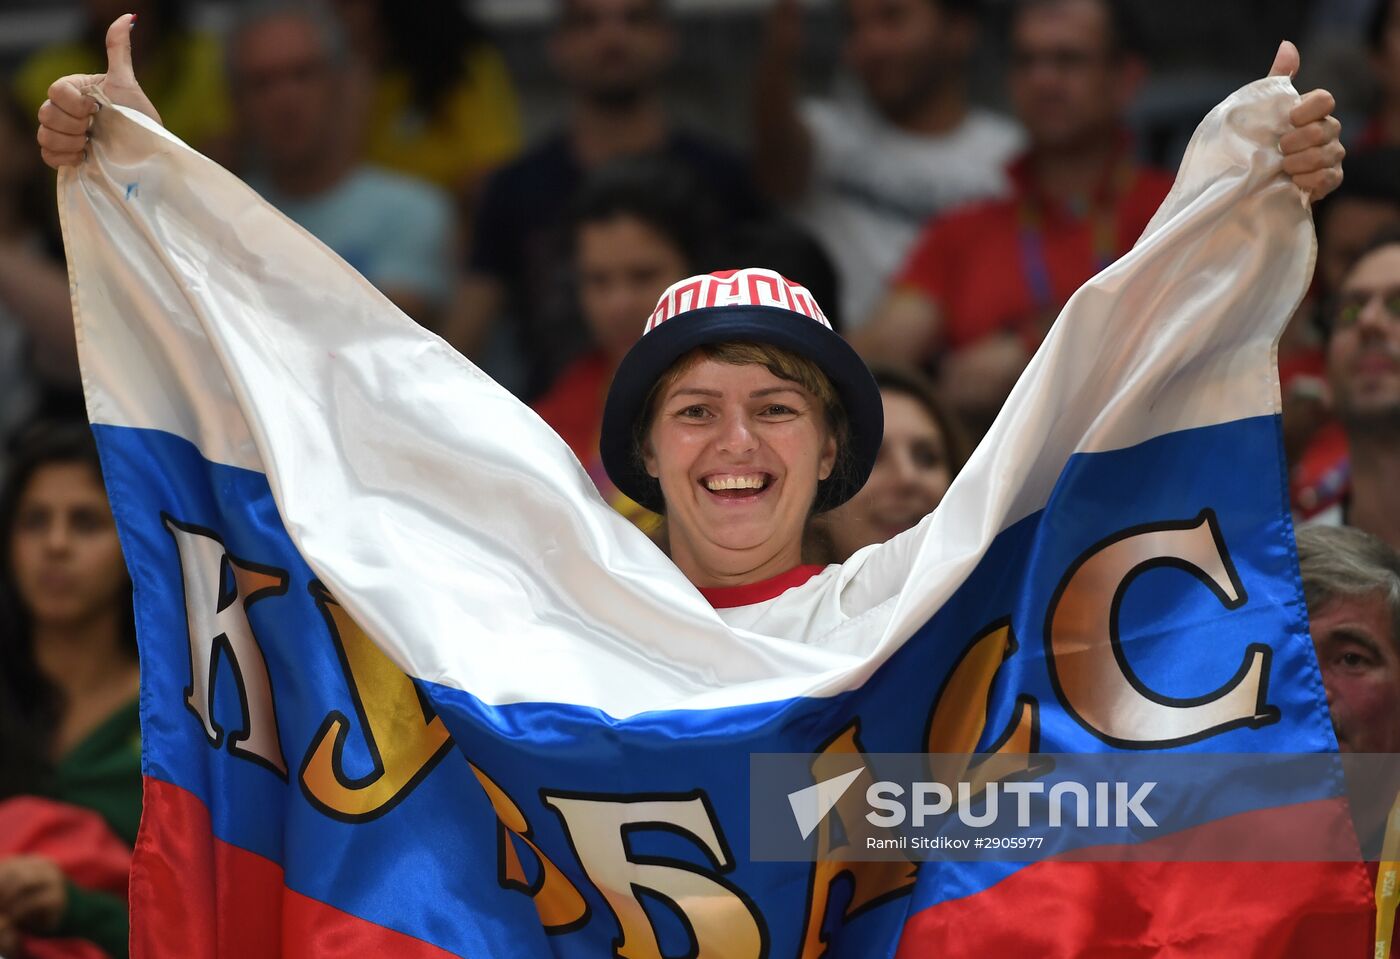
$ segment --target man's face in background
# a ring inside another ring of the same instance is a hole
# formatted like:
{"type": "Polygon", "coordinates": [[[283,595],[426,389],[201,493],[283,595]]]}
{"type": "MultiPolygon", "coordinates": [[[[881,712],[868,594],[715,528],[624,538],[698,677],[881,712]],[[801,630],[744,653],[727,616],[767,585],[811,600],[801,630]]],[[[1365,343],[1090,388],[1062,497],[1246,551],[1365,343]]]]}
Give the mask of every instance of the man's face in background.
{"type": "Polygon", "coordinates": [[[1400,308],[1400,244],[1388,244],[1362,257],[1341,282],[1332,310],[1331,332],[1327,348],[1327,372],[1334,410],[1349,431],[1372,429],[1394,430],[1400,427],[1400,321],[1395,314],[1400,308]]]}
{"type": "Polygon", "coordinates": [[[338,71],[314,22],[292,15],[280,15],[256,22],[244,30],[230,50],[230,67],[237,124],[262,161],[275,170],[313,163],[334,141],[342,106],[336,94],[338,71]]]}
{"type": "Polygon", "coordinates": [[[1070,149],[1115,128],[1142,79],[1140,63],[1123,55],[1115,45],[1109,12],[1101,0],[1054,0],[1030,5],[1018,13],[1012,28],[1009,88],[1017,117],[1027,129],[1033,148],[1070,149]]]}
{"type": "Polygon", "coordinates": [[[1400,753],[1400,658],[1386,595],[1378,591],[1357,596],[1338,596],[1310,613],[1310,624],[1340,751],[1362,753],[1400,753]]]}
{"type": "Polygon", "coordinates": [[[847,66],[854,72],[870,99],[882,113],[896,122],[918,109],[940,87],[953,81],[965,71],[975,39],[975,26],[969,18],[947,12],[936,0],[846,0],[847,28],[844,53],[847,66]]]}
{"type": "Polygon", "coordinates": [[[551,50],[555,67],[569,88],[587,99],[603,105],[626,106],[658,86],[675,55],[675,39],[659,0],[566,0],[560,21],[553,37],[551,50]]]}

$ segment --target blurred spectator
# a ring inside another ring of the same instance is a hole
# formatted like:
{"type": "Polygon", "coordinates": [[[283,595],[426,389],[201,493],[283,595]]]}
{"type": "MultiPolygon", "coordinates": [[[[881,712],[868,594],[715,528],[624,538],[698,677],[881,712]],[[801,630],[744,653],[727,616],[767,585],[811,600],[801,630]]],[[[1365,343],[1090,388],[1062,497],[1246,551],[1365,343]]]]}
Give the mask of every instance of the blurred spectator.
{"type": "Polygon", "coordinates": [[[646,532],[654,532],[661,518],[631,501],[610,482],[599,457],[599,437],[606,394],[617,366],[636,341],[661,294],[673,283],[706,269],[707,254],[715,240],[714,215],[705,195],[686,169],[654,158],[618,160],[594,173],[580,192],[572,216],[573,261],[579,308],[592,340],[591,349],[564,369],[551,390],[534,405],[537,412],[569,445],[607,501],[646,532]]]}
{"type": "Polygon", "coordinates": [[[1317,312],[1328,302],[1363,249],[1383,230],[1400,224],[1400,148],[1383,148],[1357,151],[1346,160],[1346,178],[1340,188],[1313,209],[1319,249],[1312,291],[1279,343],[1278,352],[1284,407],[1285,446],[1291,465],[1292,502],[1302,518],[1335,505],[1345,488],[1347,460],[1345,432],[1327,412],[1325,358],[1320,332],[1325,323],[1317,312]]]}
{"type": "Polygon", "coordinates": [[[840,283],[835,264],[825,248],[811,233],[786,216],[776,215],[742,225],[725,233],[723,262],[718,263],[722,269],[757,267],[772,270],[808,289],[823,309],[834,330],[839,333],[846,333],[844,316],[841,312],[840,283]]]}
{"type": "MultiPolygon", "coordinates": [[[[1381,754],[1400,752],[1400,554],[1376,538],[1355,528],[1313,526],[1296,530],[1297,550],[1310,628],[1339,750],[1344,753],[1381,754]]],[[[1393,763],[1357,762],[1347,767],[1348,803],[1364,858],[1371,864],[1373,881],[1384,850],[1388,817],[1400,786],[1393,763]]]]}
{"type": "Polygon", "coordinates": [[[1298,557],[1312,634],[1340,750],[1344,752],[1373,753],[1400,753],[1400,554],[1375,537],[1356,529],[1313,527],[1297,530],[1298,557]]]}
{"type": "Polygon", "coordinates": [[[1346,159],[1346,176],[1340,187],[1316,206],[1314,214],[1318,248],[1316,281],[1323,296],[1333,294],[1360,253],[1381,230],[1400,223],[1400,147],[1366,150],[1355,150],[1346,159]]]}
{"type": "Polygon", "coordinates": [[[1076,289],[1133,245],[1170,189],[1172,177],[1136,164],[1121,119],[1146,70],[1132,51],[1121,4],[1107,0],[1020,0],[1012,14],[1010,88],[1016,112],[1030,134],[1030,150],[1009,167],[1015,190],[1010,197],[978,204],[936,219],[925,229],[875,320],[857,334],[858,346],[869,359],[880,362],[937,362],[940,389],[976,436],[985,431],[1065,301],[1076,289]]]}
{"type": "Polygon", "coordinates": [[[334,17],[319,3],[261,0],[242,8],[228,38],[229,75],[237,130],[251,166],[247,181],[274,205],[331,248],[411,316],[430,327],[435,325],[450,287],[452,208],[447,196],[431,185],[360,163],[341,88],[346,76],[347,54],[343,32],[334,17]]]}
{"type": "Polygon", "coordinates": [[[10,97],[0,97],[0,457],[21,425],[42,412],[83,415],[67,276],[55,222],[52,183],[33,149],[32,121],[10,97]]]}
{"type": "Polygon", "coordinates": [[[1346,274],[1328,310],[1327,372],[1333,410],[1343,429],[1350,452],[1346,488],[1335,505],[1310,519],[1321,525],[1349,525],[1371,533],[1394,548],[1400,547],[1400,231],[1383,231],[1346,274]]]}
{"type": "Polygon", "coordinates": [[[968,64],[978,33],[974,0],[842,0],[848,26],[843,53],[861,89],[851,97],[798,101],[795,77],[802,43],[802,15],[797,0],[776,0],[769,19],[757,80],[755,149],[759,182],[775,198],[789,204],[829,251],[837,265],[843,294],[840,309],[851,329],[858,329],[866,320],[926,219],[952,206],[1005,192],[1004,164],[1020,145],[1020,134],[1009,120],[969,107],[966,93],[968,64]]]}
{"type": "Polygon", "coordinates": [[[1356,147],[1400,146],[1400,0],[1377,0],[1368,31],[1368,44],[1378,88],[1378,102],[1371,119],[1356,141],[1356,147]]]}
{"type": "Polygon", "coordinates": [[[500,54],[490,46],[460,0],[334,0],[336,8],[346,26],[352,50],[369,72],[363,110],[366,161],[433,182],[459,197],[470,197],[482,176],[520,151],[521,131],[515,92],[500,54]]]}
{"type": "MultiPolygon", "coordinates": [[[[0,703],[0,800],[21,794],[36,794],[96,811],[128,846],[134,842],[140,816],[142,788],[137,697],[139,683],[131,589],[101,477],[95,444],[86,426],[72,425],[36,434],[18,451],[0,502],[0,703]]],[[[49,863],[23,858],[0,860],[0,887],[10,891],[22,883],[26,896],[6,896],[6,921],[30,933],[89,939],[114,956],[127,955],[127,904],[115,895],[77,887],[49,863]]]]}
{"type": "Polygon", "coordinates": [[[873,372],[884,402],[885,432],[879,456],[868,481],[849,502],[813,520],[810,542],[822,563],[842,563],[862,547],[886,541],[916,525],[939,504],[970,452],[965,433],[947,408],[935,395],[931,384],[920,375],[891,368],[876,367],[873,372]]]}
{"type": "Polygon", "coordinates": [[[106,68],[105,37],[109,25],[122,14],[135,13],[139,24],[133,32],[132,58],[144,90],[159,111],[165,128],[196,148],[217,157],[224,157],[229,123],[228,105],[218,40],[208,35],[191,31],[188,15],[190,5],[184,0],[83,0],[83,33],[79,40],[39,50],[22,65],[16,77],[16,91],[31,117],[47,97],[47,90],[54,79],[65,75],[102,73],[106,68]]]}
{"type": "Polygon", "coordinates": [[[529,364],[522,390],[528,400],[541,395],[569,362],[587,349],[588,334],[571,305],[567,279],[566,211],[588,172],[613,159],[650,154],[663,156],[690,169],[702,185],[721,200],[726,213],[738,221],[754,214],[757,204],[742,161],[725,149],[674,126],[661,101],[661,83],[674,58],[676,37],[662,0],[563,0],[550,42],[550,58],[566,89],[569,112],[563,129],[549,135],[488,180],[475,215],[468,273],[444,336],[464,354],[478,359],[494,324],[505,315],[512,321],[515,344],[529,364]]]}

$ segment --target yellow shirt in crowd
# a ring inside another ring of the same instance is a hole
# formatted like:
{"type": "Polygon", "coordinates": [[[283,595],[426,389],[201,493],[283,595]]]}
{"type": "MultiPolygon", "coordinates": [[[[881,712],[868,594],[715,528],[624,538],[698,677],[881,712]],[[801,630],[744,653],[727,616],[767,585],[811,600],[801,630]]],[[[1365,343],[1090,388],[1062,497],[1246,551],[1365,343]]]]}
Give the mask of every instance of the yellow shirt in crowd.
{"type": "MultiPolygon", "coordinates": [[[[214,37],[204,34],[192,34],[173,39],[138,65],[141,84],[160,114],[164,127],[195,148],[207,148],[209,144],[228,133],[230,122],[228,96],[220,44],[214,37]]],[[[21,102],[36,111],[47,97],[48,88],[55,78],[77,73],[100,73],[106,69],[105,53],[75,42],[59,44],[38,51],[24,62],[15,77],[15,91],[21,102]]]]}
{"type": "Polygon", "coordinates": [[[485,172],[516,155],[521,146],[521,133],[517,99],[501,55],[490,47],[477,47],[469,56],[463,80],[448,95],[438,116],[425,118],[411,103],[409,77],[397,71],[387,72],[379,78],[373,91],[367,123],[366,160],[405,174],[421,177],[455,192],[485,172]]]}

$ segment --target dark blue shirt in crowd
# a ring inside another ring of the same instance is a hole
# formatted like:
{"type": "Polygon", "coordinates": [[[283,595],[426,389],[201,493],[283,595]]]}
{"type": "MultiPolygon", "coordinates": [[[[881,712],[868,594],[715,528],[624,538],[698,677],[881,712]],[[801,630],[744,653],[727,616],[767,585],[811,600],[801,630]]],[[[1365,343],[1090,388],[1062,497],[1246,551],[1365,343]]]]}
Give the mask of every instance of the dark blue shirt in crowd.
{"type": "MultiPolygon", "coordinates": [[[[575,157],[565,132],[552,135],[494,174],[486,184],[474,218],[470,271],[496,279],[506,292],[506,315],[516,344],[528,367],[523,399],[530,401],[545,392],[564,367],[590,347],[589,336],[577,312],[569,272],[569,238],[566,233],[568,210],[588,174],[575,157]]],[[[709,140],[681,131],[673,132],[660,155],[687,168],[702,188],[712,190],[724,228],[759,216],[762,206],[741,158],[709,140]]],[[[646,318],[638,318],[639,335],[646,318]]]]}

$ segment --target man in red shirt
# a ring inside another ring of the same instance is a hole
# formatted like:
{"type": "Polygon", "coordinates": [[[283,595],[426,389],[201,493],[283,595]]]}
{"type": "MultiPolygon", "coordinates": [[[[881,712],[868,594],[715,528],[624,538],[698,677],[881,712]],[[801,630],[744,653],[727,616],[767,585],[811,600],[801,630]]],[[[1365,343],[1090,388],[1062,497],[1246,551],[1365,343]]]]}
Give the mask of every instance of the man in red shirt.
{"type": "Polygon", "coordinates": [[[1028,132],[1030,150],[1011,165],[1012,195],[972,205],[937,218],[928,224],[878,313],[853,339],[869,361],[935,364],[942,389],[975,430],[984,431],[1067,298],[1086,281],[1132,246],[1171,187],[1171,176],[1135,164],[1121,118],[1144,76],[1144,66],[1127,45],[1120,6],[1105,0],[1021,0],[1012,17],[1009,86],[1016,113],[1028,132]]]}

